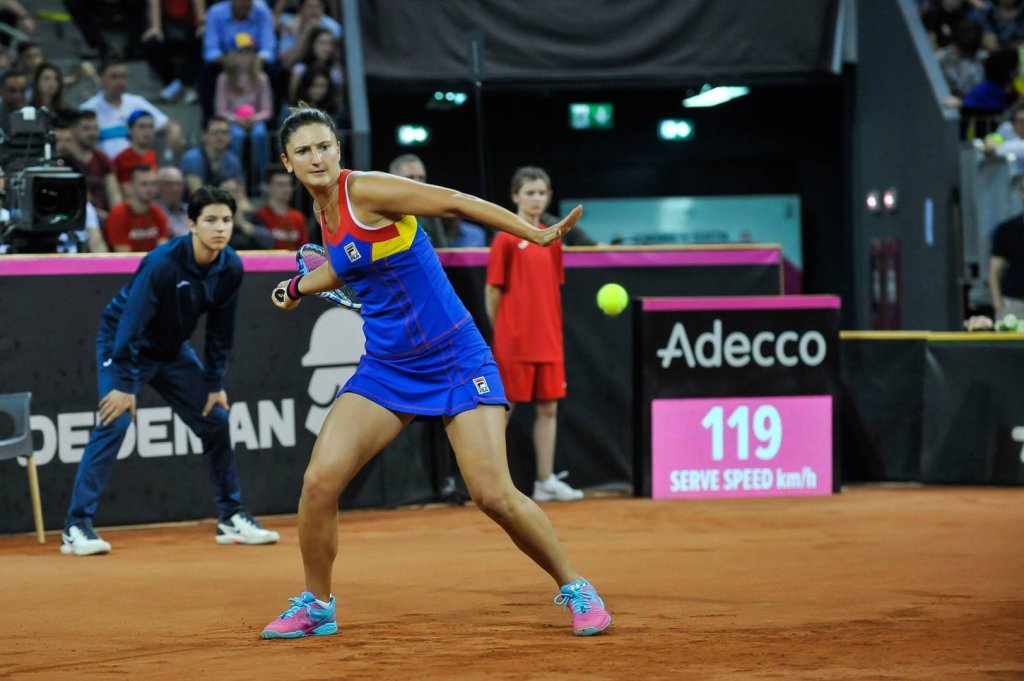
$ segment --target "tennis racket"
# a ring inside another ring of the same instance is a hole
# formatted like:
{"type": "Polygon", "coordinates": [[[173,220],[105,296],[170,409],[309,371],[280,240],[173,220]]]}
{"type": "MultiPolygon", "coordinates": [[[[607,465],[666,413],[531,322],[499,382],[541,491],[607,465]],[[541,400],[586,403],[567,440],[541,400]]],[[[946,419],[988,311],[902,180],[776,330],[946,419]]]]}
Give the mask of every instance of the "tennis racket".
{"type": "MultiPolygon", "coordinates": [[[[310,243],[301,246],[296,253],[297,270],[300,274],[305,275],[318,268],[327,261],[327,256],[322,246],[310,243]]],[[[355,293],[351,288],[343,284],[340,288],[314,294],[338,305],[359,311],[362,305],[355,293]]]]}

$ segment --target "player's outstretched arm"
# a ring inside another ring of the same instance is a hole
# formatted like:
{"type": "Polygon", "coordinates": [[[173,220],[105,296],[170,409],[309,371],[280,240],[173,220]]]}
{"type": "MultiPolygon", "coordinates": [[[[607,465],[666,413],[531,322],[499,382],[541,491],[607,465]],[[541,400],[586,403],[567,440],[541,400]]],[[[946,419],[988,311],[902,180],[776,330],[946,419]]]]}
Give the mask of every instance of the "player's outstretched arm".
{"type": "Polygon", "coordinates": [[[368,224],[375,224],[383,220],[396,221],[407,215],[447,217],[457,217],[488,225],[513,235],[545,246],[564,236],[578,221],[582,214],[582,206],[577,206],[562,220],[554,226],[539,230],[508,210],[493,203],[451,189],[414,181],[381,172],[365,172],[351,175],[348,184],[349,197],[360,220],[368,224]]]}

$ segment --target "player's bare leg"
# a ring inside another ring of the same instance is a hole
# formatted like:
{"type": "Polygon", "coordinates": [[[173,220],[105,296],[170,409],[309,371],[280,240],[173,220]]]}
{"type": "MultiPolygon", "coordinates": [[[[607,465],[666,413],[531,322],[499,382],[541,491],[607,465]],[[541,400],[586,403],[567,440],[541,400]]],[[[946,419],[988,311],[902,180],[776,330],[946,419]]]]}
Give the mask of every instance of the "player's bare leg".
{"type": "Polygon", "coordinates": [[[513,542],[561,585],[571,582],[579,577],[564,554],[550,521],[541,509],[529,498],[515,488],[508,468],[505,444],[505,411],[501,406],[482,405],[474,409],[460,413],[447,422],[446,431],[456,455],[459,467],[473,501],[508,533],[513,542]]]}
{"type": "Polygon", "coordinates": [[[536,463],[536,480],[545,482],[554,472],[554,464],[557,429],[557,420],[558,402],[553,400],[535,402],[535,418],[533,426],[533,441],[535,449],[536,463]]]}
{"type": "Polygon", "coordinates": [[[555,580],[560,590],[554,602],[569,609],[572,614],[574,634],[586,636],[602,633],[613,621],[595,588],[573,569],[560,544],[548,517],[533,500],[519,492],[514,486],[508,469],[504,435],[505,419],[500,406],[482,405],[451,418],[445,426],[463,476],[474,502],[506,531],[515,544],[555,580]]]}
{"type": "Polygon", "coordinates": [[[355,393],[343,393],[336,401],[323,424],[304,476],[298,512],[298,534],[304,566],[307,590],[326,602],[331,596],[332,571],[338,547],[338,499],[355,475],[411,421],[411,416],[399,415],[355,393]]]}

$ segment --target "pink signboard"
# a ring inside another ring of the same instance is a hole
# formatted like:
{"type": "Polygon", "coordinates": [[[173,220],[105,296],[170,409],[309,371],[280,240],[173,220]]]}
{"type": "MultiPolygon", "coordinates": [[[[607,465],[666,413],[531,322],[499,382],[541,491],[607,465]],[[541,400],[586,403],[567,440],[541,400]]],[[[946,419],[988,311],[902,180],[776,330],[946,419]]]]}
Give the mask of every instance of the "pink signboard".
{"type": "Polygon", "coordinates": [[[827,495],[832,492],[832,397],[828,395],[812,396],[658,399],[651,402],[652,498],[661,499],[827,495]]]}

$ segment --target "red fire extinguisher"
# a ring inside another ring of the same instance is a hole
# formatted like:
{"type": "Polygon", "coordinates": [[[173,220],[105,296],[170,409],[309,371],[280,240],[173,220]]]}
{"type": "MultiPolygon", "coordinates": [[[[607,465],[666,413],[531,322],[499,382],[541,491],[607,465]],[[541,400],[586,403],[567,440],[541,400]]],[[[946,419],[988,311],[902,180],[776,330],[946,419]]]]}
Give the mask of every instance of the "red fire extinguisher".
{"type": "Polygon", "coordinates": [[[883,291],[883,278],[884,268],[882,243],[876,239],[872,239],[869,243],[869,281],[870,325],[873,330],[883,329],[885,318],[885,297],[883,291]]]}
{"type": "Polygon", "coordinates": [[[901,328],[901,285],[900,262],[900,242],[896,239],[888,239],[883,243],[885,280],[884,307],[884,328],[894,330],[901,328]]]}

